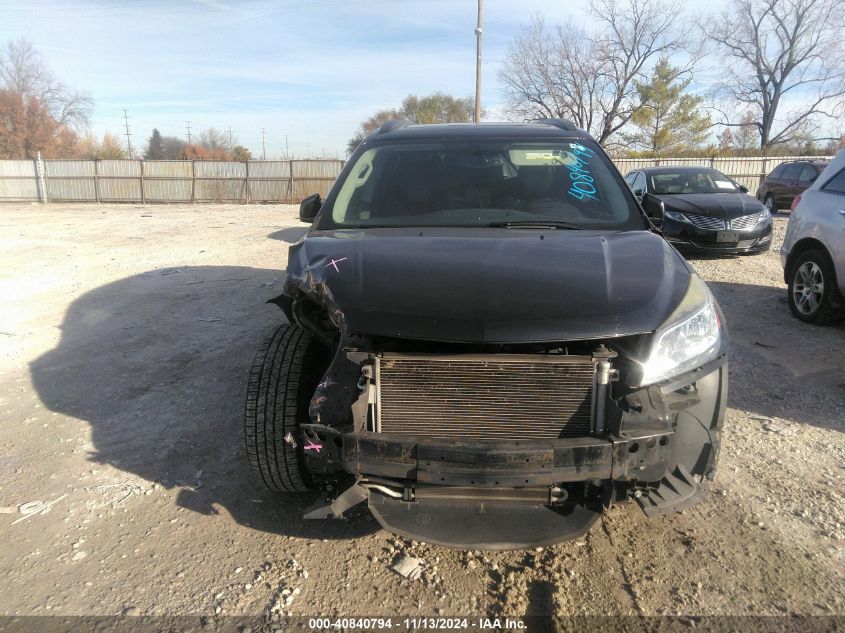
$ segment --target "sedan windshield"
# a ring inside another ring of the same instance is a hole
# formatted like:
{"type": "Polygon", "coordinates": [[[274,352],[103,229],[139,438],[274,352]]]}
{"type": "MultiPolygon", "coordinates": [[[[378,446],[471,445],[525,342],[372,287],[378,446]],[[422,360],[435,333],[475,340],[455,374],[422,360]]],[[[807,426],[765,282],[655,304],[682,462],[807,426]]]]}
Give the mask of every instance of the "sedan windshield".
{"type": "Polygon", "coordinates": [[[318,225],[319,229],[422,226],[490,226],[512,228],[539,226],[563,229],[643,229],[644,221],[623,181],[598,147],[588,142],[513,142],[484,140],[479,142],[387,143],[370,147],[359,154],[324,207],[318,225]]]}
{"type": "Polygon", "coordinates": [[[685,194],[699,193],[703,194],[726,193],[738,193],[739,189],[732,180],[717,170],[707,169],[700,170],[680,170],[676,172],[666,171],[649,175],[651,181],[650,192],[658,195],[685,194]]]}

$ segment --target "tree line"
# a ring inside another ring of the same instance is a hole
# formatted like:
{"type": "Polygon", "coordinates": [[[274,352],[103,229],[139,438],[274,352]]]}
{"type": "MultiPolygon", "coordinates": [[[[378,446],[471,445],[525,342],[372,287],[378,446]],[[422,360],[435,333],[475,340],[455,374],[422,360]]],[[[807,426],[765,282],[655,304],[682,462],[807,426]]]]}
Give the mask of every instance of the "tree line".
{"type": "Polygon", "coordinates": [[[508,112],[517,118],[560,117],[571,119],[609,149],[657,156],[704,149],[714,128],[723,130],[709,152],[799,153],[834,150],[844,144],[841,135],[824,138],[823,131],[842,121],[845,109],[845,0],[732,0],[720,14],[685,16],[678,0],[590,0],[588,11],[589,30],[570,23],[549,27],[539,15],[518,34],[498,75],[506,94],[508,112]],[[701,88],[695,95],[688,90],[697,71],[717,77],[697,81],[701,88]]]}
{"type": "MultiPolygon", "coordinates": [[[[108,132],[98,139],[88,128],[95,101],[90,94],[70,88],[56,78],[41,55],[28,40],[10,40],[0,52],[0,159],[35,158],[39,152],[45,158],[118,159],[133,158],[119,136],[108,132]]],[[[140,154],[144,159],[201,160],[227,160],[246,161],[252,158],[249,150],[238,143],[235,137],[212,127],[196,134],[195,141],[189,144],[181,138],[162,135],[158,129],[153,129],[140,154]]]]}
{"type": "MultiPolygon", "coordinates": [[[[732,0],[719,14],[686,15],[679,0],[588,0],[587,28],[573,22],[550,25],[539,13],[516,35],[498,73],[506,117],[516,120],[558,117],[572,120],[616,155],[665,156],[672,154],[803,154],[832,153],[845,145],[845,45],[845,0],[732,0]]],[[[116,134],[95,137],[87,130],[94,103],[90,94],[70,88],[55,77],[32,44],[23,39],[10,41],[0,52],[0,158],[33,158],[38,151],[46,158],[125,158],[129,155],[116,134]]],[[[426,96],[408,95],[399,105],[380,110],[362,122],[346,146],[349,152],[387,119],[403,119],[416,123],[464,122],[473,119],[474,99],[436,92],[426,96]]],[[[202,159],[249,160],[249,151],[231,136],[211,127],[195,135],[191,142],[153,130],[141,155],[150,159],[202,159]]]]}
{"type": "MultiPolygon", "coordinates": [[[[845,145],[845,134],[824,136],[824,131],[842,123],[845,104],[845,0],[733,0],[720,14],[685,16],[679,0],[589,0],[587,29],[571,21],[550,26],[539,13],[516,36],[497,75],[505,96],[505,112],[510,119],[567,118],[590,133],[611,152],[621,155],[662,156],[673,154],[803,154],[832,153],[845,145]],[[717,79],[693,79],[709,72],[717,79]]],[[[367,133],[389,118],[419,119],[412,104],[430,100],[450,107],[428,109],[425,122],[470,122],[474,101],[437,93],[421,99],[411,94],[399,108],[382,110],[363,122],[348,144],[350,153],[367,133]]]]}

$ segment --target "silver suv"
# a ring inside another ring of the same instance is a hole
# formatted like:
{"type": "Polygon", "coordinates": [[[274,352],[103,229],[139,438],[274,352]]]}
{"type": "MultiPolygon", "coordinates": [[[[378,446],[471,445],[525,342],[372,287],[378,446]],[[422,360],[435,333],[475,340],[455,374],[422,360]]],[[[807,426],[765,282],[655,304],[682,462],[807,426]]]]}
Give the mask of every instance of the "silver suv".
{"type": "Polygon", "coordinates": [[[845,150],[840,150],[836,157],[824,170],[808,189],[799,196],[789,220],[786,236],[780,251],[781,261],[784,268],[784,278],[788,286],[788,300],[791,311],[799,320],[819,325],[836,322],[845,317],[845,212],[845,150]]]}

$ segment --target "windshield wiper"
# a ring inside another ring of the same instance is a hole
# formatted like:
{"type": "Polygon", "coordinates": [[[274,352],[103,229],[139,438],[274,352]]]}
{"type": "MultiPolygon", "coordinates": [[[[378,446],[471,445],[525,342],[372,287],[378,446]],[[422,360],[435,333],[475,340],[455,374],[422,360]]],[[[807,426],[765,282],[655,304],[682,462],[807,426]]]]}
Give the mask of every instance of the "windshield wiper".
{"type": "Polygon", "coordinates": [[[557,221],[535,220],[525,220],[523,221],[506,221],[489,223],[488,226],[494,228],[529,228],[581,230],[585,227],[564,222],[557,221]]]}

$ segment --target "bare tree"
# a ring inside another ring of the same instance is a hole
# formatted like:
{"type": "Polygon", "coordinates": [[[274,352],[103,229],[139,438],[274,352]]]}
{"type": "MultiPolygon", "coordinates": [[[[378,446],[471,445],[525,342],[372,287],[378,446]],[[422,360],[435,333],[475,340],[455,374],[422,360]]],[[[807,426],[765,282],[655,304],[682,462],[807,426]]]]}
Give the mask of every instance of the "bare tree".
{"type": "MultiPolygon", "coordinates": [[[[586,32],[570,23],[548,30],[541,16],[535,17],[530,25],[520,33],[512,46],[499,76],[506,89],[510,113],[522,118],[557,117],[568,118],[592,133],[602,144],[627,123],[640,103],[634,81],[644,79],[657,59],[681,49],[685,42],[679,22],[681,11],[676,0],[590,0],[590,15],[596,31],[586,32]]],[[[686,73],[698,57],[691,54],[688,66],[680,70],[686,73]]]]}
{"type": "Polygon", "coordinates": [[[197,144],[212,152],[230,153],[233,148],[234,142],[230,142],[230,138],[227,133],[212,127],[211,127],[197,134],[197,144]]]}
{"type": "Polygon", "coordinates": [[[535,15],[530,25],[519,33],[498,76],[507,93],[507,107],[511,114],[524,120],[543,118],[569,118],[581,128],[592,131],[599,111],[597,102],[604,85],[600,70],[601,62],[594,53],[594,46],[585,32],[571,23],[548,29],[542,16],[535,15]]]}
{"type": "Polygon", "coordinates": [[[0,87],[18,92],[26,100],[35,97],[58,123],[79,130],[87,128],[93,107],[93,99],[85,92],[73,91],[55,77],[47,66],[42,56],[27,39],[9,40],[4,50],[0,50],[0,87]]]}
{"type": "MultiPolygon", "coordinates": [[[[845,108],[845,48],[841,45],[845,32],[845,0],[733,0],[733,4],[718,17],[707,21],[704,32],[724,55],[723,80],[718,86],[719,94],[751,110],[755,117],[754,123],[759,137],[759,147],[765,151],[774,145],[791,143],[812,133],[824,117],[834,117],[845,108]],[[799,104],[783,114],[784,101],[789,98],[799,104]]],[[[722,110],[722,125],[738,127],[748,125],[748,121],[738,121],[722,110]]]]}

